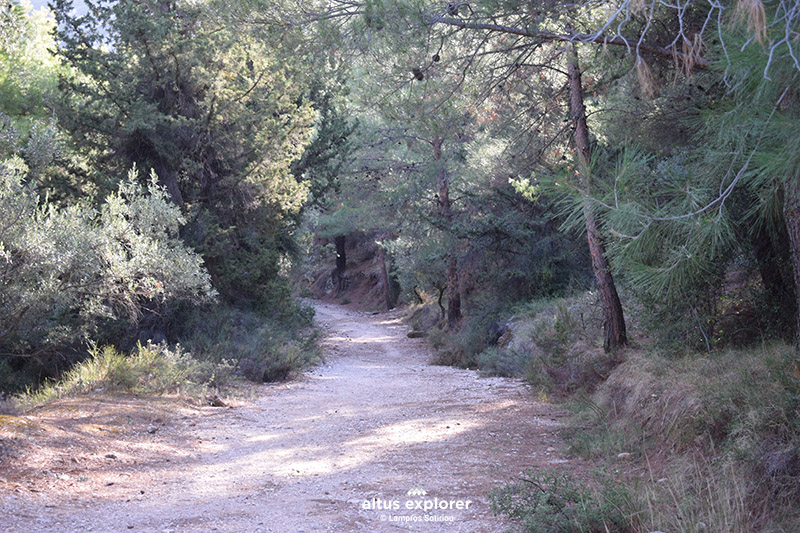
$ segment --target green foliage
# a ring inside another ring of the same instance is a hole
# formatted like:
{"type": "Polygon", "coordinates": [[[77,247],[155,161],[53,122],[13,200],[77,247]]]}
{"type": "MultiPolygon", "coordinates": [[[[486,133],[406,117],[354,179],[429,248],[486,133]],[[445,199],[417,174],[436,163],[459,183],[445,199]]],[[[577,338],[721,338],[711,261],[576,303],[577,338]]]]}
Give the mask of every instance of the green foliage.
{"type": "Polygon", "coordinates": [[[320,356],[317,333],[309,330],[312,323],[313,308],[304,307],[285,313],[288,320],[281,321],[251,312],[229,307],[194,308],[182,315],[176,336],[180,341],[196,358],[216,364],[226,362],[235,366],[236,372],[253,381],[260,382],[285,380],[294,372],[300,371],[319,360],[320,356]]]}
{"type": "Polygon", "coordinates": [[[321,214],[315,219],[315,235],[325,239],[331,239],[338,236],[344,236],[356,232],[362,227],[367,226],[365,210],[362,208],[344,205],[334,209],[330,209],[327,213],[321,214]]]}
{"type": "Polygon", "coordinates": [[[431,342],[437,350],[434,360],[435,364],[458,366],[462,368],[477,368],[479,363],[479,355],[488,348],[491,341],[490,325],[492,317],[488,315],[471,315],[466,318],[460,329],[454,332],[448,332],[437,328],[431,331],[431,342]]]}
{"type": "MultiPolygon", "coordinates": [[[[798,111],[793,102],[798,76],[795,62],[788,56],[776,56],[749,41],[752,34],[733,27],[721,34],[728,45],[727,50],[715,49],[723,74],[706,73],[664,91],[651,106],[651,121],[618,130],[599,121],[599,129],[608,135],[592,170],[600,178],[594,200],[601,213],[605,233],[610,236],[608,250],[614,269],[629,283],[645,308],[650,309],[661,337],[670,342],[711,349],[729,342],[717,333],[728,299],[742,299],[741,291],[733,293],[725,277],[758,270],[764,290],[761,294],[751,291],[750,311],[756,314],[773,307],[770,319],[775,326],[757,328],[784,337],[790,336],[794,286],[791,280],[791,261],[784,226],[783,199],[794,195],[788,187],[798,179],[797,138],[798,111]],[[653,129],[673,115],[673,125],[664,125],[661,131],[671,131],[674,137],[668,146],[655,146],[653,129]]],[[[797,43],[784,44],[797,52],[797,43]]]]}
{"type": "Polygon", "coordinates": [[[88,0],[89,13],[81,18],[71,13],[69,1],[59,0],[54,3],[58,34],[57,55],[71,70],[62,79],[61,123],[81,150],[92,157],[92,180],[107,191],[115,172],[134,163],[145,170],[155,169],[161,184],[168,190],[171,200],[183,208],[188,221],[182,238],[202,254],[221,294],[231,302],[252,302],[266,310],[289,293],[279,279],[283,260],[295,250],[291,235],[300,209],[306,201],[310,188],[293,173],[292,165],[301,156],[313,133],[314,110],[302,97],[305,88],[297,80],[292,63],[277,55],[291,43],[287,34],[273,42],[238,29],[225,18],[232,13],[223,3],[88,0]]]}
{"type": "Polygon", "coordinates": [[[22,3],[12,0],[0,6],[0,160],[15,156],[22,158],[27,166],[29,175],[35,177],[40,188],[57,186],[59,191],[50,195],[55,200],[66,194],[74,195],[74,184],[65,178],[63,170],[54,164],[79,166],[79,161],[75,161],[55,116],[53,103],[58,96],[58,77],[64,73],[64,69],[48,51],[54,47],[52,33],[54,26],[52,18],[44,8],[34,12],[27,1],[22,3]]]}
{"type": "Polygon", "coordinates": [[[557,299],[541,299],[518,305],[514,308],[514,314],[507,322],[507,329],[497,345],[483,349],[478,358],[479,370],[490,374],[507,375],[524,378],[539,391],[571,394],[581,391],[591,390],[607,376],[610,370],[621,361],[612,354],[607,354],[596,344],[601,327],[601,313],[596,295],[592,293],[586,293],[581,295],[557,299]]]}
{"type": "Polygon", "coordinates": [[[111,392],[122,392],[138,394],[161,394],[185,391],[197,393],[213,374],[210,366],[199,362],[179,347],[170,349],[162,345],[139,345],[132,354],[127,355],[110,346],[92,348],[87,359],[77,364],[57,381],[44,384],[38,390],[30,391],[21,397],[21,406],[28,407],[43,404],[60,398],[82,394],[100,389],[111,392]]]}
{"type": "Polygon", "coordinates": [[[489,346],[478,355],[477,366],[482,373],[495,376],[516,377],[524,376],[529,373],[528,368],[530,363],[530,359],[528,354],[514,350],[508,350],[494,346],[489,346]]]}
{"type": "Polygon", "coordinates": [[[515,530],[533,533],[571,533],[575,532],[598,533],[613,531],[622,533],[636,530],[636,501],[626,486],[601,473],[596,473],[593,487],[567,473],[530,470],[520,479],[490,493],[489,498],[492,509],[496,515],[503,514],[515,521],[515,530]]]}
{"type": "Polygon", "coordinates": [[[135,323],[145,311],[157,311],[172,302],[204,302],[215,297],[210,280],[199,256],[185,247],[177,237],[184,220],[178,208],[167,200],[167,192],[152,180],[147,189],[138,184],[133,171],[117,192],[110,194],[99,210],[85,202],[61,208],[35,194],[35,184],[26,179],[27,169],[20,159],[13,158],[0,162],[0,254],[0,307],[6,328],[0,341],[3,353],[39,355],[77,346],[98,335],[98,327],[110,320],[125,320],[135,323]]]}
{"type": "Polygon", "coordinates": [[[310,195],[309,206],[324,207],[330,203],[332,194],[341,190],[341,175],[346,169],[351,160],[355,147],[352,141],[352,137],[359,124],[344,114],[341,104],[335,101],[336,91],[343,91],[337,87],[326,87],[319,80],[311,86],[309,97],[317,111],[314,136],[299,159],[293,163],[292,170],[297,178],[308,182],[310,195]]]}
{"type": "MultiPolygon", "coordinates": [[[[11,117],[26,117],[17,124],[24,128],[24,123],[31,119],[46,117],[57,88],[57,77],[60,70],[56,61],[47,50],[52,44],[51,32],[53,28],[52,19],[44,9],[33,11],[28,1],[9,0],[0,7],[0,112],[11,117]]],[[[9,126],[4,123],[4,129],[9,126]]]]}

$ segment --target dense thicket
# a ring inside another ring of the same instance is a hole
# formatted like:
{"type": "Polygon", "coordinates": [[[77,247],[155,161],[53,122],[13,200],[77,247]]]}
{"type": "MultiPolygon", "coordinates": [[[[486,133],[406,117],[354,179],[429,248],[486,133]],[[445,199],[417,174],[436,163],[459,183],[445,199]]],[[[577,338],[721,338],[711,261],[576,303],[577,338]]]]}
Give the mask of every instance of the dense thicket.
{"type": "MultiPolygon", "coordinates": [[[[264,320],[283,330],[307,324],[308,314],[293,303],[282,268],[295,247],[292,235],[312,183],[323,181],[306,175],[329,161],[322,146],[315,161],[299,160],[315,131],[315,106],[321,109],[318,130],[331,122],[324,100],[301,77],[266,33],[239,31],[223,5],[152,1],[85,2],[80,15],[68,1],[52,2],[53,18],[12,1],[3,7],[0,119],[3,127],[0,249],[3,254],[0,345],[6,386],[24,382],[26,371],[52,376],[68,362],[80,357],[89,341],[129,346],[138,340],[182,340],[220,360],[222,350],[203,336],[211,320],[219,333],[233,328],[252,333],[251,345],[229,351],[226,357],[242,364],[241,370],[255,378],[270,375],[270,360],[305,359],[280,353],[293,336],[280,331],[262,335],[264,320]],[[221,311],[225,305],[239,306],[241,312],[221,311]],[[260,321],[244,315],[260,312],[260,321]]],[[[291,39],[282,35],[281,46],[291,49],[291,39]]]]}
{"type": "Polygon", "coordinates": [[[52,4],[58,25],[57,55],[70,69],[61,79],[62,101],[58,111],[61,125],[93,160],[89,179],[103,187],[103,176],[117,176],[135,162],[141,169],[153,169],[174,202],[187,214],[184,240],[201,253],[220,293],[230,301],[252,301],[259,305],[274,305],[273,295],[284,298],[278,275],[281,257],[293,248],[287,234],[309,191],[306,185],[297,179],[290,166],[302,153],[312,133],[313,112],[302,100],[303,87],[292,79],[292,66],[270,50],[271,44],[229,26],[214,14],[225,6],[154,1],[86,2],[89,12],[81,18],[72,13],[70,2],[60,0],[52,4]]]}

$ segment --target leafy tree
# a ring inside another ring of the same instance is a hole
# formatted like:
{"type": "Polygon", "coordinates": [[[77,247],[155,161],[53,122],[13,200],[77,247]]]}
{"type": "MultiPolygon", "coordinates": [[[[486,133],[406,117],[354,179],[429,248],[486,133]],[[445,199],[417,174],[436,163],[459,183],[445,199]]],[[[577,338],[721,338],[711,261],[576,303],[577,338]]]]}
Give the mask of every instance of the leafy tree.
{"type": "Polygon", "coordinates": [[[48,189],[52,199],[56,199],[70,193],[70,188],[61,167],[71,161],[72,155],[56,119],[54,105],[58,91],[58,76],[64,71],[48,50],[54,45],[51,33],[53,29],[53,20],[44,9],[33,11],[29,3],[10,1],[0,7],[0,115],[0,159],[16,155],[24,159],[29,175],[36,177],[38,185],[48,189]]]}
{"type": "Polygon", "coordinates": [[[318,80],[312,84],[308,97],[317,112],[316,126],[313,137],[300,158],[292,164],[292,170],[298,181],[307,182],[309,189],[309,206],[325,208],[331,195],[339,191],[341,184],[341,176],[351,161],[355,148],[351,139],[358,126],[358,121],[349,119],[343,111],[344,104],[338,101],[346,90],[337,83],[329,87],[322,81],[318,80]]]}

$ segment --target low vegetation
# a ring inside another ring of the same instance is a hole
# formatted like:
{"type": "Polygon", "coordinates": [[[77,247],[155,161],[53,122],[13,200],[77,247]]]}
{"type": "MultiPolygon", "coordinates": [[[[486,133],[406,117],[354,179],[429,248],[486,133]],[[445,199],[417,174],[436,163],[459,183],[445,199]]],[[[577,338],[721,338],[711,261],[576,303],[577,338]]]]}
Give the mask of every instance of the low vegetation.
{"type": "Polygon", "coordinates": [[[0,318],[0,398],[23,393],[23,404],[98,389],[154,394],[176,389],[218,385],[233,375],[259,382],[285,379],[317,358],[316,337],[310,329],[313,310],[294,301],[285,271],[298,250],[293,236],[310,189],[315,164],[324,164],[328,156],[299,161],[307,146],[324,151],[327,147],[315,140],[316,117],[325,97],[306,77],[271,52],[270,38],[244,34],[225,24],[211,31],[206,23],[220,15],[215,9],[188,3],[132,2],[86,3],[90,17],[73,10],[71,2],[57,1],[37,11],[26,1],[13,0],[0,6],[0,318]]]}
{"type": "Polygon", "coordinates": [[[246,378],[258,382],[268,382],[285,380],[292,374],[318,361],[321,355],[317,342],[320,335],[312,326],[314,311],[312,307],[296,305],[296,309],[288,309],[283,319],[268,318],[256,313],[234,309],[215,309],[213,313],[209,310],[197,309],[185,318],[178,330],[177,335],[183,346],[198,359],[217,365],[233,365],[237,373],[246,378]]]}
{"type": "Polygon", "coordinates": [[[525,531],[532,533],[570,533],[574,532],[599,533],[611,531],[621,533],[636,531],[634,527],[638,522],[635,498],[629,488],[601,472],[596,472],[592,478],[592,485],[587,486],[585,482],[566,472],[544,471],[529,471],[516,482],[509,484],[490,493],[489,498],[493,511],[510,517],[525,531]]]}
{"type": "MultiPolygon", "coordinates": [[[[665,345],[650,341],[649,351],[640,347],[606,355],[597,343],[598,315],[592,294],[520,305],[499,341],[478,353],[479,368],[486,373],[524,377],[540,395],[559,398],[574,413],[562,433],[572,454],[607,466],[606,474],[579,480],[562,471],[539,471],[492,493],[494,511],[513,517],[523,531],[731,531],[796,531],[800,526],[800,516],[794,503],[800,495],[800,361],[793,346],[777,341],[757,343],[749,347],[720,349],[711,353],[669,350],[665,345]]],[[[459,350],[464,341],[455,336],[448,350],[459,350]]],[[[647,338],[645,328],[636,332],[647,338]]]]}
{"type": "Polygon", "coordinates": [[[233,367],[225,364],[212,365],[198,361],[179,347],[171,349],[161,345],[150,345],[144,346],[140,345],[130,354],[125,354],[110,346],[91,348],[88,358],[76,364],[56,381],[48,382],[20,397],[21,407],[26,408],[43,404],[57,399],[92,392],[117,392],[147,395],[159,395],[169,393],[182,393],[192,395],[203,393],[213,382],[224,382],[232,375],[233,367]]]}

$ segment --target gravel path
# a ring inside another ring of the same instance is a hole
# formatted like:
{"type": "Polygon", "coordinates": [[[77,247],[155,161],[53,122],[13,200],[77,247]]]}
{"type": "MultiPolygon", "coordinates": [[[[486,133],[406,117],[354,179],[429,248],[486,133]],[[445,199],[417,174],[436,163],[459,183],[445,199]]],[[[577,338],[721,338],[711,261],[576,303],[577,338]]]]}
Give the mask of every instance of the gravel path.
{"type": "Polygon", "coordinates": [[[430,353],[424,341],[409,339],[397,313],[369,315],[326,304],[316,304],[318,323],[328,331],[325,347],[326,362],[295,382],[265,387],[263,395],[249,405],[233,409],[207,410],[168,429],[180,434],[186,448],[178,458],[151,468],[122,473],[107,493],[75,494],[4,494],[0,500],[0,531],[234,531],[310,532],[315,531],[423,531],[484,532],[505,531],[509,526],[493,516],[484,494],[493,487],[515,477],[528,467],[567,462],[555,451],[558,414],[550,404],[535,403],[522,382],[502,378],[481,378],[473,371],[429,365],[430,353]]]}

